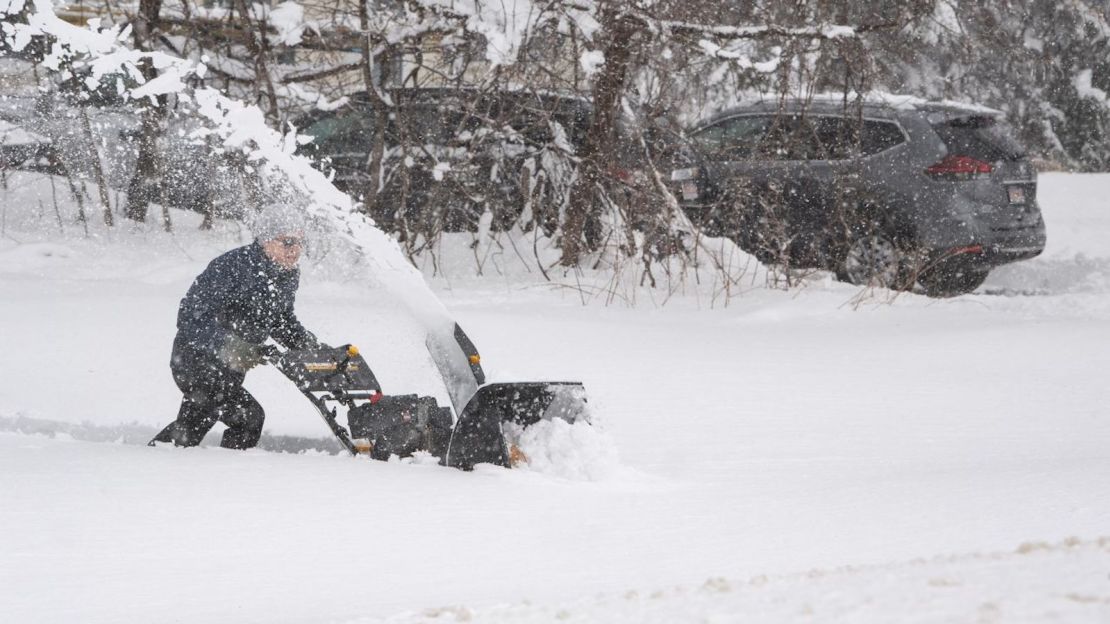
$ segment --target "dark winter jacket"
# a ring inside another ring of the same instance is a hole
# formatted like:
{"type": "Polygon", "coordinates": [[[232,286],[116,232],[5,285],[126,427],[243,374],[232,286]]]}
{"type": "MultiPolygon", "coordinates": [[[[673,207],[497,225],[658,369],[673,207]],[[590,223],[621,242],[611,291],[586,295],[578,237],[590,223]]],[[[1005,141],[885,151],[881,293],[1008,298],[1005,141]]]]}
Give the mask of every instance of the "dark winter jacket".
{"type": "Polygon", "coordinates": [[[261,344],[271,337],[287,348],[296,349],[315,346],[316,338],[303,327],[294,314],[294,301],[299,282],[299,270],[285,270],[268,258],[258,242],[229,251],[214,259],[196,279],[180,303],[174,349],[190,348],[202,355],[217,356],[232,332],[248,343],[261,344]]]}

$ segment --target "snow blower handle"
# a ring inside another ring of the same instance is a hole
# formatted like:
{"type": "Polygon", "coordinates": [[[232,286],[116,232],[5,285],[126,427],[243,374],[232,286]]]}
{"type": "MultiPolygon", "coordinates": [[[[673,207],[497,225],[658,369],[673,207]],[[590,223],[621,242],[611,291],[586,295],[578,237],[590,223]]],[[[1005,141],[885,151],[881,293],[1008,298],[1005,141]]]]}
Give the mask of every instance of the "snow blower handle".
{"type": "Polygon", "coordinates": [[[360,354],[359,349],[353,345],[349,344],[340,348],[345,348],[345,358],[337,364],[337,371],[340,372],[346,371],[352,359],[356,357],[360,354]]]}

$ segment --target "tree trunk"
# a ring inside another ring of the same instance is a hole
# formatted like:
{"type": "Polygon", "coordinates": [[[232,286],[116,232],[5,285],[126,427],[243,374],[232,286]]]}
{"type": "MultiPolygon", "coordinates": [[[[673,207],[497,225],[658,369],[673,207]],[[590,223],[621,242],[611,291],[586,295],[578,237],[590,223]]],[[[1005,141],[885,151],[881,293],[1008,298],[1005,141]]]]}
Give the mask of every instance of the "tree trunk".
{"type": "Polygon", "coordinates": [[[80,109],[84,137],[89,147],[95,179],[98,188],[104,223],[109,227],[115,224],[108,193],[108,187],[99,153],[92,131],[87,109],[84,105],[80,109]]]}
{"type": "Polygon", "coordinates": [[[634,40],[643,26],[640,22],[631,17],[608,10],[601,15],[602,30],[597,39],[606,42],[603,52],[604,62],[595,81],[592,94],[594,106],[590,129],[581,152],[577,178],[572,187],[563,225],[561,265],[575,266],[583,252],[595,250],[600,237],[592,231],[591,223],[598,222],[600,205],[598,192],[602,185],[613,154],[620,103],[633,50],[634,40]]]}
{"type": "MultiPolygon", "coordinates": [[[[148,104],[141,113],[141,125],[137,159],[134,173],[129,183],[126,216],[129,219],[142,222],[146,220],[148,205],[152,198],[152,189],[158,182],[158,141],[162,134],[162,123],[166,114],[166,96],[157,96],[154,102],[148,104]]],[[[138,13],[133,24],[133,39],[137,50],[151,51],[158,24],[162,0],[140,0],[138,13]]],[[[144,60],[139,63],[139,69],[145,80],[149,82],[157,77],[157,71],[149,60],[144,60]]]]}
{"type": "Polygon", "coordinates": [[[366,212],[378,221],[380,226],[384,225],[384,204],[388,199],[380,196],[384,160],[386,128],[389,116],[389,104],[383,97],[385,88],[390,78],[390,60],[392,56],[392,46],[388,46],[385,52],[375,61],[372,50],[369,17],[369,0],[359,0],[359,17],[362,34],[362,77],[373,115],[373,133],[370,156],[367,165],[368,182],[364,191],[366,212]],[[378,71],[377,81],[373,70],[376,64],[378,71]]]}
{"type": "Polygon", "coordinates": [[[265,114],[267,120],[272,126],[277,127],[280,117],[279,105],[273,81],[270,75],[267,62],[271,54],[270,45],[267,36],[268,27],[266,19],[260,18],[256,21],[252,20],[251,9],[252,4],[244,0],[239,0],[237,4],[240,17],[248,29],[248,35],[246,39],[247,50],[254,59],[256,99],[260,104],[264,97],[267,103],[265,114]]]}

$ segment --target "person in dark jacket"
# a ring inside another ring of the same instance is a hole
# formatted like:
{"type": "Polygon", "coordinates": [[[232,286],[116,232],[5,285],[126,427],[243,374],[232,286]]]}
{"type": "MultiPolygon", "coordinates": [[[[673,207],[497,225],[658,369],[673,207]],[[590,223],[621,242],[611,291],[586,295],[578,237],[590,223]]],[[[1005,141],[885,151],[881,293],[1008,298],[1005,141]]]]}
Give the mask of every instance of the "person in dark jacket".
{"type": "Polygon", "coordinates": [[[315,348],[321,346],[314,335],[303,327],[294,314],[294,301],[299,282],[298,264],[304,245],[304,213],[279,206],[268,206],[255,221],[255,242],[216,257],[196,279],[180,303],[170,365],[172,375],[183,396],[177,418],[150,442],[172,442],[178,446],[197,446],[218,420],[227,425],[220,446],[239,450],[254,447],[260,439],[265,415],[261,406],[242,385],[247,371],[278,351],[265,342],[271,338],[288,349],[315,348]]]}

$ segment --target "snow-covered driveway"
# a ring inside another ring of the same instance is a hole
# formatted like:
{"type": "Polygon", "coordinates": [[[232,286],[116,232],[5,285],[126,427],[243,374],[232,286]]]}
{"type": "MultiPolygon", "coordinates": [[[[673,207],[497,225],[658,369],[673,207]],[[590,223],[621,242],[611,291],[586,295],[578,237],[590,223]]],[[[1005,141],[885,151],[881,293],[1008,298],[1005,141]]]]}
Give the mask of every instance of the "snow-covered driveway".
{"type": "MultiPolygon", "coordinates": [[[[585,381],[605,435],[585,439],[562,473],[487,469],[468,474],[428,465],[370,462],[329,455],[156,448],[93,439],[136,441],[172,418],[178,396],[165,367],[177,300],[220,243],[185,239],[189,263],[158,234],[152,244],[116,247],[70,238],[0,243],[0,613],[13,622],[655,621],[1020,621],[1105,622],[1110,616],[1110,309],[1110,211],[1099,201],[1110,192],[1110,176],[1048,175],[1040,185],[1051,245],[1042,258],[998,271],[978,294],[943,302],[912,296],[854,307],[855,288],[818,281],[797,292],[756,289],[718,310],[690,296],[660,307],[580,306],[571,294],[489,279],[434,282],[499,379],[574,378],[585,381]],[[82,422],[67,435],[28,434],[82,422]]],[[[359,342],[375,367],[395,362],[401,372],[381,374],[386,385],[410,390],[427,366],[395,331],[372,293],[308,277],[298,304],[304,322],[327,338],[359,342]]],[[[323,435],[323,424],[277,376],[261,370],[247,383],[268,409],[271,433],[323,435]]]]}

